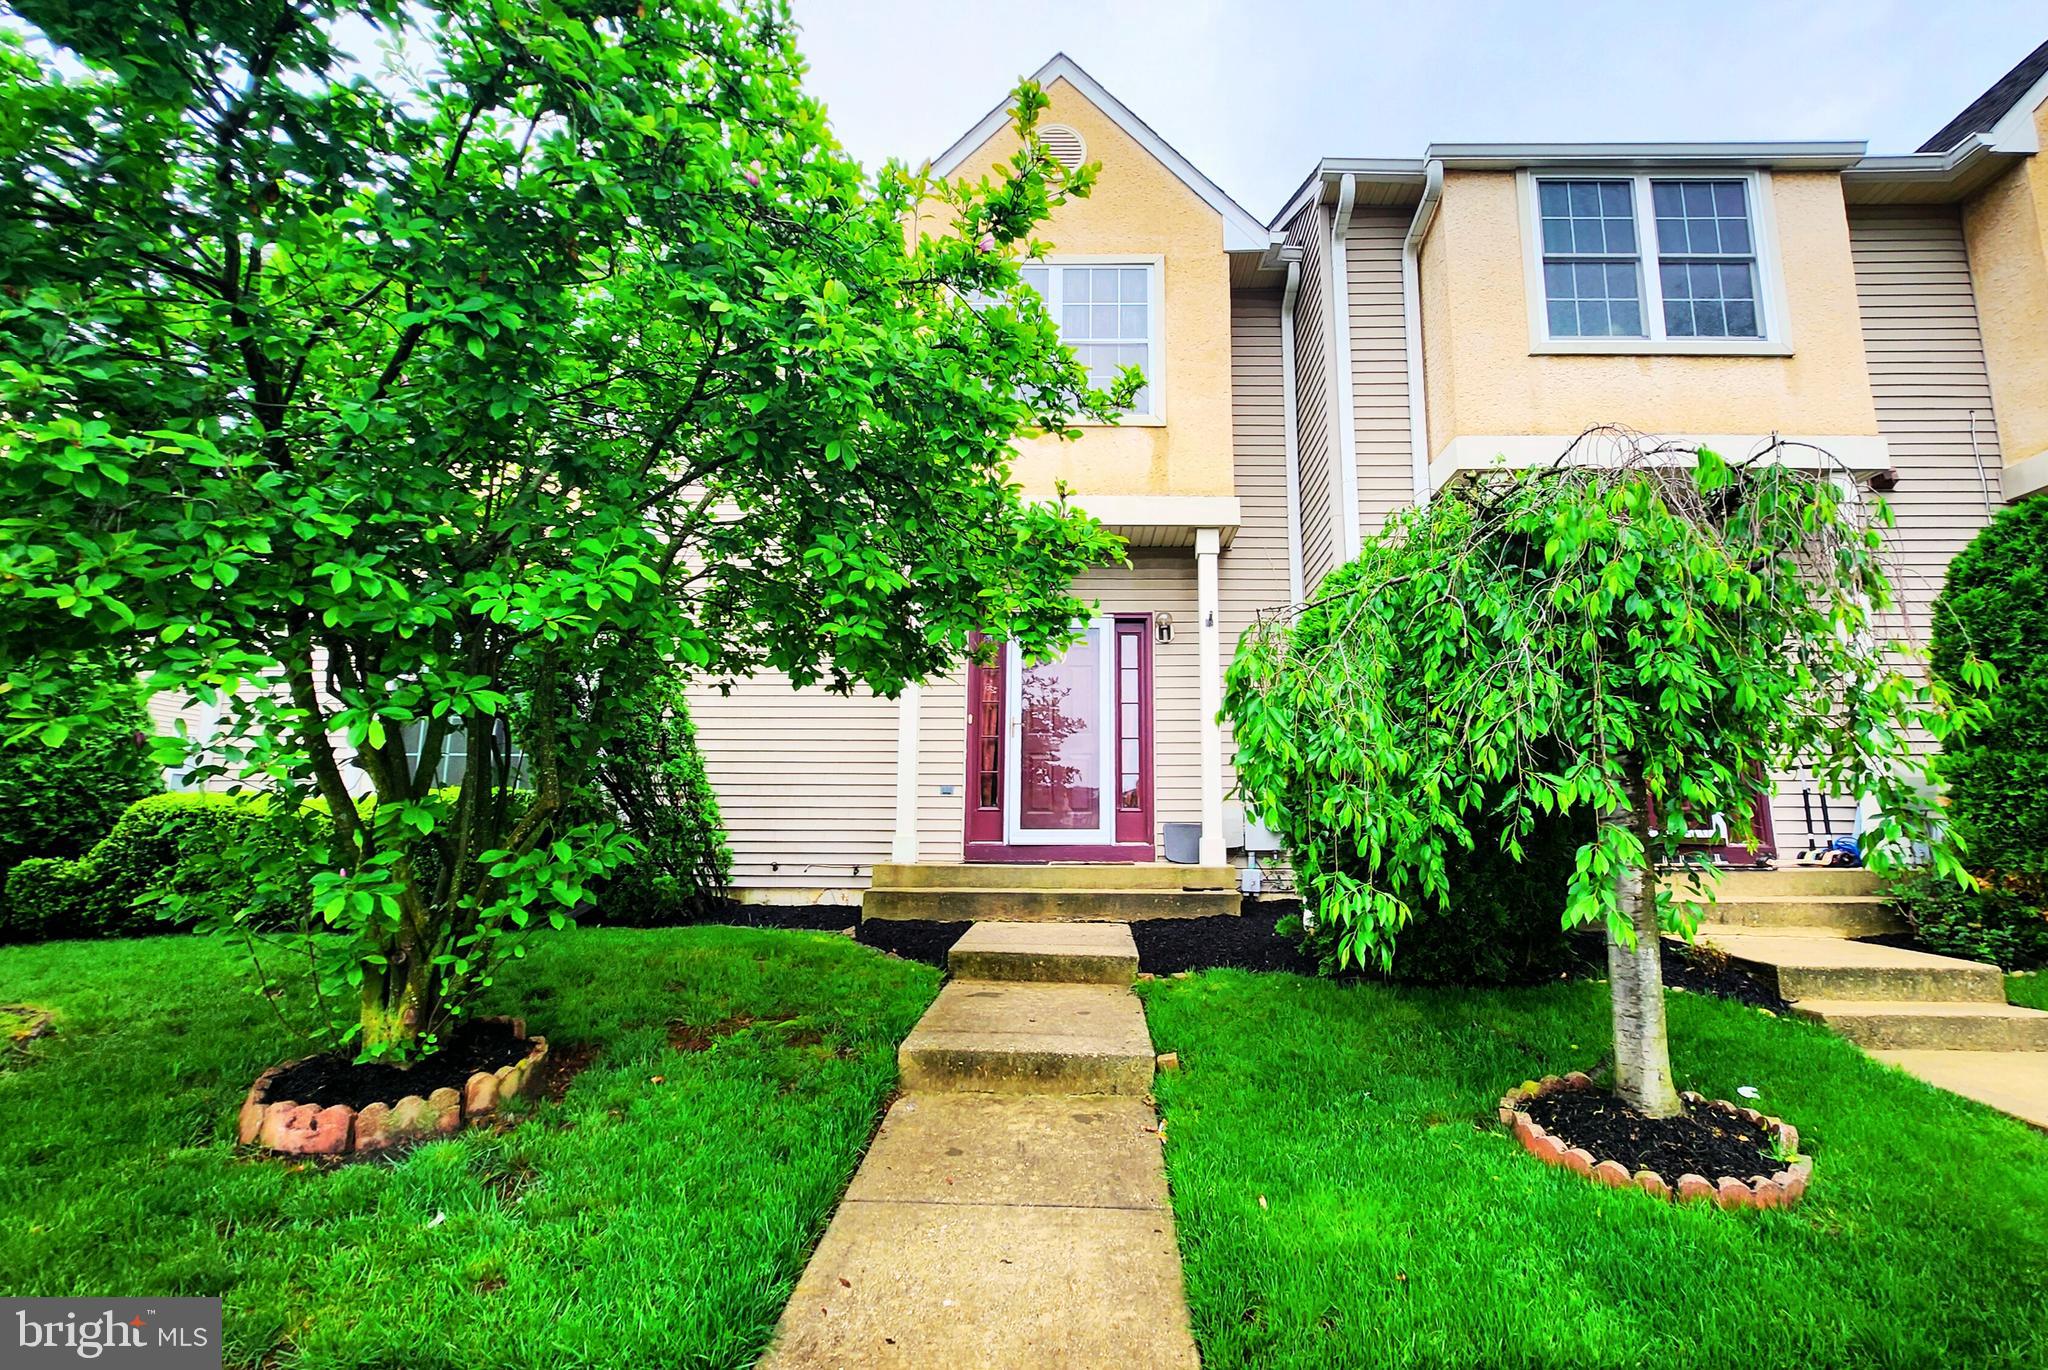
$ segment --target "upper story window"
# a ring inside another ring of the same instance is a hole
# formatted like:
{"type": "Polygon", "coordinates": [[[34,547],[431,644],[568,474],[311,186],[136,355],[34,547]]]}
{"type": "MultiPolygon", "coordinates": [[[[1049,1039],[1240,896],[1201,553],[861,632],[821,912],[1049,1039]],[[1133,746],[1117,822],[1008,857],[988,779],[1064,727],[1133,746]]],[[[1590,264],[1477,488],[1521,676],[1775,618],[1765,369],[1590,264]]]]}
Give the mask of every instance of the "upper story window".
{"type": "Polygon", "coordinates": [[[1021,270],[1023,282],[1039,293],[1060,330],[1061,337],[1088,370],[1093,387],[1108,388],[1124,366],[1135,366],[1146,378],[1125,414],[1125,420],[1163,421],[1158,261],[1118,261],[1090,259],[1085,261],[1026,264],[1021,270]]]}
{"type": "Polygon", "coordinates": [[[1524,174],[1531,243],[1531,328],[1535,350],[1550,352],[1787,352],[1782,303],[1768,249],[1765,183],[1756,175],[1668,176],[1653,173],[1571,177],[1534,174],[1524,174]]]}

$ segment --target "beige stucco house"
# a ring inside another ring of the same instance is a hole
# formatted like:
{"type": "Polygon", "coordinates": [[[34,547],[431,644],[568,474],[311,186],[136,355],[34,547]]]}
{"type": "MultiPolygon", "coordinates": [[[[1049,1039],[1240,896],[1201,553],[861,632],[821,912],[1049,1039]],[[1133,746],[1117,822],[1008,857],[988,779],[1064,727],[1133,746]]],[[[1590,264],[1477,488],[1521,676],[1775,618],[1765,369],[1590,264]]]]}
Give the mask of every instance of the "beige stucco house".
{"type": "MultiPolygon", "coordinates": [[[[748,900],[856,902],[871,885],[900,913],[918,912],[918,892],[962,882],[1021,887],[1027,867],[1087,862],[1115,882],[1223,892],[1280,857],[1233,800],[1229,738],[1216,720],[1223,665],[1254,614],[1300,599],[1388,516],[1478,466],[1553,460],[1589,425],[1610,423],[1743,456],[1785,436],[1820,446],[1893,502],[1909,613],[1923,618],[1948,561],[2003,503],[2048,487],[2048,43],[1915,154],[1873,157],[1861,143],[1432,145],[1417,159],[1324,159],[1269,223],[1246,211],[1072,61],[1057,55],[1034,74],[1051,98],[1041,131],[1062,155],[1103,164],[1096,195],[1060,210],[1045,232],[1055,251],[1034,279],[1087,361],[1143,366],[1149,382],[1132,416],[1071,443],[1026,443],[1016,473],[1034,494],[1065,481],[1083,505],[1130,540],[1130,567],[1093,573],[1078,588],[1101,606],[1087,638],[1063,662],[969,670],[890,701],[793,691],[778,677],[700,692],[695,717],[735,848],[737,892],[748,900]]],[[[1790,774],[1779,778],[1770,816],[1781,851],[1851,832],[1855,815],[1790,774]]],[[[979,175],[1014,146],[1000,105],[933,163],[939,174],[979,175]]]]}

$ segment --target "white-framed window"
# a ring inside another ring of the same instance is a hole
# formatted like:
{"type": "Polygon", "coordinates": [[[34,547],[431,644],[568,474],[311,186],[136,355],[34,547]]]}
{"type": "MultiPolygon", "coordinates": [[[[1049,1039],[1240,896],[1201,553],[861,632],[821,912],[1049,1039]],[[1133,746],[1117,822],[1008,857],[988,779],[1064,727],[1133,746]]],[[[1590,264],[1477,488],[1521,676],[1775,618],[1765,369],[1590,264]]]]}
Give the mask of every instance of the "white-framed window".
{"type": "Polygon", "coordinates": [[[1164,421],[1161,280],[1160,258],[1074,257],[1028,263],[1020,269],[1024,283],[1038,292],[1059,327],[1062,341],[1074,350],[1096,388],[1108,388],[1124,366],[1136,366],[1147,379],[1122,417],[1127,424],[1164,421]]]}
{"type": "MultiPolygon", "coordinates": [[[[460,785],[466,776],[468,757],[466,730],[457,722],[443,736],[442,749],[432,782],[435,787],[451,787],[460,785]]],[[[519,789],[527,784],[526,759],[522,749],[513,744],[509,753],[512,786],[519,789]]],[[[423,736],[422,727],[410,724],[404,731],[407,764],[417,767],[423,736]]],[[[497,728],[497,742],[501,750],[506,744],[506,726],[501,721],[497,728]]]]}
{"type": "Polygon", "coordinates": [[[1537,170],[1521,174],[1532,349],[1541,352],[1669,352],[1785,354],[1790,351],[1782,283],[1777,267],[1767,176],[1757,172],[1662,171],[1556,172],[1537,170]]]}

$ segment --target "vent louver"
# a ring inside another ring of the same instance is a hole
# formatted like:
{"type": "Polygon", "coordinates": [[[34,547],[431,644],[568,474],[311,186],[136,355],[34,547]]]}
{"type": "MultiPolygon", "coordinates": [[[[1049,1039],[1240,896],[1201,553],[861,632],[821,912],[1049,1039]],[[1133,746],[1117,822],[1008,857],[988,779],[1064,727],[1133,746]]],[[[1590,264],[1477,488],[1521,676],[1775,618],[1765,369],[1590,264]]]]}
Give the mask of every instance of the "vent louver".
{"type": "Polygon", "coordinates": [[[1061,124],[1047,125],[1040,130],[1040,136],[1051,156],[1069,171],[1079,167],[1085,160],[1085,144],[1080,134],[1072,127],[1061,124]]]}

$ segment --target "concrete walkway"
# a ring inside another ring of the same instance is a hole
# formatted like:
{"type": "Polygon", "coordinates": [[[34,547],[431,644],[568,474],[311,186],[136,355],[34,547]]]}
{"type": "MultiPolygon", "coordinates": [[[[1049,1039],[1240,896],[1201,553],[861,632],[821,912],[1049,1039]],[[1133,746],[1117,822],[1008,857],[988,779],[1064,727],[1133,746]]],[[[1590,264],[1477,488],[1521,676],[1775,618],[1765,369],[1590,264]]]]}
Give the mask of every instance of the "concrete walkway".
{"type": "Polygon", "coordinates": [[[1128,924],[975,924],[951,952],[953,979],[899,1049],[905,1093],[891,1109],[786,1308],[764,1367],[1116,1367],[1123,1370],[1197,1366],[1150,1088],[1154,1057],[1141,1006],[1129,989],[1138,960],[1128,924]]]}
{"type": "MultiPolygon", "coordinates": [[[[2006,1003],[2004,978],[1996,966],[1852,939],[1903,930],[1877,877],[1860,870],[1826,869],[1723,873],[1717,902],[1703,908],[1698,940],[1772,980],[1795,1014],[1819,1021],[1883,1060],[1943,1089],[1974,1099],[2041,1127],[2048,1127],[2048,1013],[2006,1003]]],[[[1673,881],[1674,891],[1684,898],[1686,887],[1673,881]]]]}

